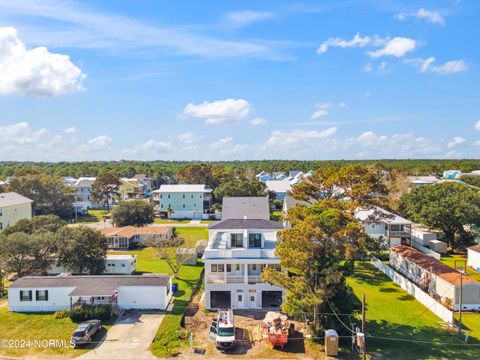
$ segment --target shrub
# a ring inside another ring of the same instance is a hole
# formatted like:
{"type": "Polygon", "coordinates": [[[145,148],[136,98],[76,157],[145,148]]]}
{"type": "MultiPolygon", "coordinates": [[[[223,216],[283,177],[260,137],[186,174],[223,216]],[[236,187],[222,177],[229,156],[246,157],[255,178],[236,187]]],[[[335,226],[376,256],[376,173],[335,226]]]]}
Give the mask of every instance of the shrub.
{"type": "Polygon", "coordinates": [[[71,313],[67,310],[60,310],[62,311],[55,312],[54,317],[56,319],[61,319],[69,317],[69,313],[71,313]]]}
{"type": "Polygon", "coordinates": [[[90,307],[83,307],[74,309],[69,312],[69,316],[72,322],[81,322],[96,319],[103,321],[107,321],[111,318],[111,314],[110,307],[105,305],[98,305],[90,307]]]}

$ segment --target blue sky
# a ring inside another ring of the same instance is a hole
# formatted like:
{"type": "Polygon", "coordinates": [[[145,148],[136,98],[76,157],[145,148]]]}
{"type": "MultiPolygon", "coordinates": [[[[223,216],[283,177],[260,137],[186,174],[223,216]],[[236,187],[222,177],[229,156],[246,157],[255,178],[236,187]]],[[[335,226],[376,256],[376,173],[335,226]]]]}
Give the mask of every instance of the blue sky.
{"type": "Polygon", "coordinates": [[[478,158],[480,146],[479,15],[480,3],[474,0],[412,1],[240,1],[72,1],[0,0],[0,160],[62,160],[159,159],[178,160],[275,159],[478,158]]]}

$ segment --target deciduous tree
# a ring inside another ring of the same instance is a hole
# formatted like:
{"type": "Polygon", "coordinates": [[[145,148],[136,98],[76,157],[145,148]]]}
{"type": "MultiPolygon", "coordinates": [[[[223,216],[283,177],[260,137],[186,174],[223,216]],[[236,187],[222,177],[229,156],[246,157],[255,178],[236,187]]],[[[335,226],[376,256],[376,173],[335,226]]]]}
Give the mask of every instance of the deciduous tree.
{"type": "Polygon", "coordinates": [[[466,225],[480,225],[480,195],[478,191],[466,185],[452,182],[448,182],[439,184],[423,186],[403,195],[400,200],[399,207],[403,215],[416,222],[422,223],[431,228],[437,229],[441,229],[450,246],[455,247],[468,244],[472,237],[463,226],[466,225]]]}
{"type": "Polygon", "coordinates": [[[117,226],[126,226],[130,225],[137,226],[142,226],[153,223],[154,219],[154,213],[153,206],[149,203],[145,201],[140,199],[132,200],[122,201],[112,209],[112,222],[117,226]]]}
{"type": "Polygon", "coordinates": [[[10,190],[22,195],[33,200],[33,213],[36,215],[46,215],[51,214],[56,215],[62,218],[66,218],[70,217],[74,200],[73,189],[66,185],[61,178],[45,174],[29,172],[21,172],[20,175],[15,176],[11,181],[9,185],[10,190]]]}
{"type": "Polygon", "coordinates": [[[229,181],[225,182],[219,185],[214,191],[215,198],[220,201],[225,197],[244,197],[267,196],[265,184],[257,180],[236,179],[229,181]]]}
{"type": "Polygon", "coordinates": [[[86,272],[89,274],[101,274],[105,269],[105,260],[107,249],[107,241],[104,235],[97,230],[84,226],[76,226],[74,227],[65,227],[59,230],[56,235],[57,240],[58,260],[58,264],[68,269],[73,269],[74,272],[81,273],[86,272]]]}

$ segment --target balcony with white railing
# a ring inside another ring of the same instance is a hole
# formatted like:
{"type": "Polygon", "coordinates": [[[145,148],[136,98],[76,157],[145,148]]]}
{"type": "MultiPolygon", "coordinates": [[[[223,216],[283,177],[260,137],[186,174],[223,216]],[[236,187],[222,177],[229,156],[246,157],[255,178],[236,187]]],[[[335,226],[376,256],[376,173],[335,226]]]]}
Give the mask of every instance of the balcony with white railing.
{"type": "Polygon", "coordinates": [[[260,275],[229,275],[225,276],[224,274],[210,274],[206,276],[206,283],[211,284],[237,284],[242,283],[255,284],[264,282],[260,275]]]}

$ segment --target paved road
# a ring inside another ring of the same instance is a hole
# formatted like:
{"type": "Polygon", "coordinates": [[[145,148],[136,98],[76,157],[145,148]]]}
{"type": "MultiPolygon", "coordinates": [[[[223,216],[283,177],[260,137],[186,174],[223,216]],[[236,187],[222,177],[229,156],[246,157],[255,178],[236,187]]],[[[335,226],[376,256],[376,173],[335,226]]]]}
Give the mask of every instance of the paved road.
{"type": "Polygon", "coordinates": [[[156,357],[148,350],[164,317],[164,314],[150,313],[139,313],[135,312],[119,319],[115,323],[108,331],[105,340],[101,342],[97,348],[77,358],[82,360],[131,359],[156,359],[156,357]]]}

